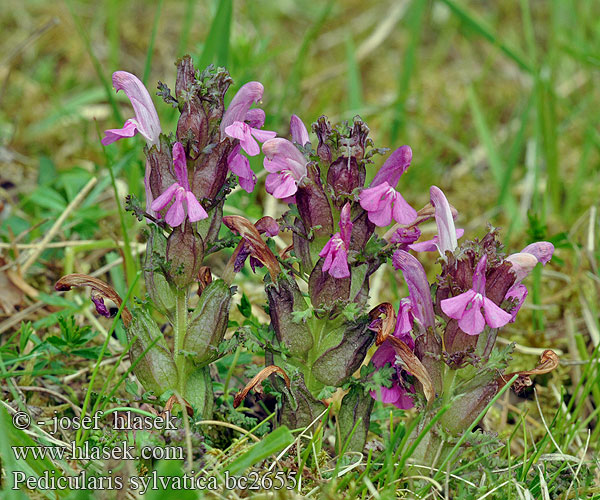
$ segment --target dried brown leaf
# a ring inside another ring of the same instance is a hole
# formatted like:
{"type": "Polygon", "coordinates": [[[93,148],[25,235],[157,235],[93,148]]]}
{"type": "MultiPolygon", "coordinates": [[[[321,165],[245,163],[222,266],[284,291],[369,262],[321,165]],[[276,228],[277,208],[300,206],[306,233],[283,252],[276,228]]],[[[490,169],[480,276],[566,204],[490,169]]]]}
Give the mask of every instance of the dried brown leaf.
{"type": "Polygon", "coordinates": [[[260,383],[274,373],[279,373],[283,378],[287,387],[290,388],[290,379],[283,369],[274,365],[269,365],[263,369],[240,391],[235,396],[233,405],[235,409],[241,404],[249,392],[251,390],[255,389],[259,393],[263,392],[259,385],[260,383]]]}

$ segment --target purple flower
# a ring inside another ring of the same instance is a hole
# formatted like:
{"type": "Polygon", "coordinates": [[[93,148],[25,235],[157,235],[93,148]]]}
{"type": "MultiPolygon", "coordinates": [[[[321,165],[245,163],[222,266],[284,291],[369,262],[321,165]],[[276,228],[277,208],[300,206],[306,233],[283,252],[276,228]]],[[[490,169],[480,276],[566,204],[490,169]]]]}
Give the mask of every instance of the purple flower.
{"type": "Polygon", "coordinates": [[[458,245],[457,240],[457,232],[455,228],[453,215],[449,204],[443,192],[435,186],[431,186],[430,191],[430,201],[435,209],[435,217],[438,233],[437,247],[442,257],[444,257],[447,251],[453,253],[456,249],[458,245]]]}
{"type": "Polygon", "coordinates": [[[220,126],[221,134],[226,133],[225,129],[237,121],[242,122],[247,120],[251,122],[251,126],[260,128],[264,122],[264,111],[262,114],[262,123],[259,124],[260,118],[260,111],[250,110],[251,105],[261,100],[264,92],[264,86],[259,82],[253,82],[247,83],[241,87],[233,98],[223,116],[220,126]],[[250,111],[250,116],[247,115],[250,111]]]}
{"type": "MultiPolygon", "coordinates": [[[[389,388],[382,386],[377,391],[371,390],[370,394],[373,399],[386,403],[390,403],[401,409],[411,409],[414,405],[413,400],[409,393],[414,391],[414,388],[407,390],[402,382],[404,378],[404,371],[396,362],[396,353],[391,343],[385,340],[373,355],[371,359],[374,366],[378,368],[382,368],[388,363],[397,369],[392,376],[392,384],[389,388]]],[[[414,349],[414,341],[412,346],[408,346],[414,349]]]]}
{"type": "Polygon", "coordinates": [[[185,200],[187,207],[187,214],[190,221],[195,222],[207,218],[208,215],[191,190],[189,184],[185,152],[181,143],[177,142],[173,145],[173,163],[176,177],[178,181],[174,183],[152,202],[151,208],[155,211],[159,211],[163,209],[175,198],[165,217],[166,222],[172,227],[176,227],[182,224],[185,218],[185,214],[183,203],[185,200]]]}
{"type": "Polygon", "coordinates": [[[256,183],[256,176],[250,167],[249,160],[240,153],[241,145],[237,144],[227,158],[228,167],[231,172],[238,176],[240,186],[249,193],[253,191],[256,183]]]}
{"type": "Polygon", "coordinates": [[[335,278],[345,278],[350,276],[348,264],[348,252],[352,228],[353,225],[350,219],[350,203],[346,203],[342,209],[339,225],[340,227],[340,232],[336,232],[326,244],[318,255],[325,258],[322,270],[335,278]]]}
{"type": "Polygon", "coordinates": [[[554,251],[554,246],[549,242],[536,242],[525,247],[521,252],[509,255],[506,259],[512,265],[511,270],[516,276],[515,282],[506,294],[505,299],[510,299],[516,301],[516,305],[511,311],[511,322],[514,322],[517,314],[523,304],[528,292],[526,286],[521,284],[522,280],[529,275],[539,261],[544,266],[551,258],[554,251]]]}
{"type": "MultiPolygon", "coordinates": [[[[427,252],[439,250],[440,247],[439,236],[435,235],[432,239],[408,245],[408,248],[416,252],[427,252]]],[[[455,229],[456,239],[460,239],[464,234],[464,229],[455,229]]]]}
{"type": "Polygon", "coordinates": [[[121,129],[110,129],[105,131],[105,136],[101,141],[104,146],[108,145],[124,137],[132,137],[139,132],[146,140],[149,145],[157,144],[161,130],[159,119],[155,108],[149,93],[141,81],[133,74],[123,71],[118,71],[113,74],[112,79],[113,85],[116,91],[123,90],[131,102],[135,113],[135,118],[129,118],[121,129]]]}
{"type": "Polygon", "coordinates": [[[369,220],[376,225],[381,227],[389,225],[392,219],[401,224],[408,225],[412,223],[417,217],[417,213],[415,209],[410,206],[398,192],[385,181],[375,186],[363,189],[360,195],[360,206],[367,211],[369,220]]]}
{"type": "Polygon", "coordinates": [[[401,244],[400,248],[405,249],[417,241],[421,235],[420,229],[416,226],[403,227],[399,227],[393,234],[390,238],[390,243],[395,244],[401,244]]]}
{"type": "Polygon", "coordinates": [[[307,175],[307,161],[301,152],[288,140],[281,138],[275,138],[268,141],[263,144],[263,151],[265,158],[263,163],[266,170],[270,172],[267,176],[265,184],[267,192],[276,198],[285,199],[295,195],[298,189],[298,185],[307,175]]]}
{"type": "Polygon", "coordinates": [[[250,156],[255,156],[260,153],[260,147],[255,139],[261,142],[267,141],[276,137],[276,132],[269,131],[265,131],[255,128],[244,122],[240,121],[236,121],[224,129],[227,135],[240,141],[241,148],[250,156]]]}
{"type": "MultiPolygon", "coordinates": [[[[408,409],[414,406],[413,399],[409,396],[409,392],[413,392],[414,388],[407,389],[402,382],[406,373],[396,361],[396,353],[391,343],[386,340],[381,345],[374,354],[371,359],[375,367],[380,368],[389,363],[397,369],[392,376],[392,385],[390,388],[382,387],[377,391],[370,391],[371,397],[376,400],[393,404],[401,409],[408,409]]],[[[412,302],[411,298],[403,298],[400,302],[395,331],[393,335],[404,342],[410,349],[414,350],[415,344],[413,339],[410,333],[413,326],[412,302]]]]}
{"type": "Polygon", "coordinates": [[[406,282],[409,290],[409,296],[411,303],[411,313],[416,320],[426,329],[435,327],[435,318],[429,285],[426,274],[421,264],[414,256],[403,250],[397,250],[393,256],[393,264],[396,269],[402,270],[406,282]]]}
{"type": "Polygon", "coordinates": [[[307,143],[310,144],[310,140],[308,134],[308,132],[303,122],[297,115],[293,114],[290,120],[290,130],[293,142],[294,142],[302,146],[306,145],[307,143]]]}
{"type": "Polygon", "coordinates": [[[412,151],[409,146],[405,145],[394,151],[379,170],[370,185],[370,188],[386,182],[392,187],[396,187],[402,175],[410,165],[412,158],[412,151]]]}
{"type": "Polygon", "coordinates": [[[440,304],[443,312],[451,318],[458,320],[458,325],[462,331],[469,335],[479,335],[484,329],[486,324],[492,328],[499,328],[505,325],[512,319],[511,315],[502,309],[491,300],[486,297],[485,292],[486,279],[485,274],[487,262],[487,258],[485,254],[480,260],[476,267],[473,277],[473,285],[472,289],[454,297],[442,300],[440,304]],[[481,312],[482,307],[484,312],[481,312]]]}

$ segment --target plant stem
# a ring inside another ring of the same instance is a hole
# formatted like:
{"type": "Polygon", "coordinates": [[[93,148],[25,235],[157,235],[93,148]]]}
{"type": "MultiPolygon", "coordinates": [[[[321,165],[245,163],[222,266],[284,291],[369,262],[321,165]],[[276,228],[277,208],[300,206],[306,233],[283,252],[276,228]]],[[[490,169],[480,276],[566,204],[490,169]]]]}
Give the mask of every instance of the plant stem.
{"type": "Polygon", "coordinates": [[[174,358],[178,375],[178,390],[182,396],[185,392],[185,358],[181,352],[183,349],[183,345],[187,328],[188,311],[187,296],[187,291],[178,291],[176,297],[176,303],[174,333],[174,358]]]}

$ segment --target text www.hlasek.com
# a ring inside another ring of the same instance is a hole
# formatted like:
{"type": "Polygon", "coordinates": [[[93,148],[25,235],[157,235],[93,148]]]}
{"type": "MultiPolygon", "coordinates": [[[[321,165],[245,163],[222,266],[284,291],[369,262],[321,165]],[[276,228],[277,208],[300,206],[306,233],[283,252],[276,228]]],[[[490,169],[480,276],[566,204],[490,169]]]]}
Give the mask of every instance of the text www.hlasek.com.
{"type": "Polygon", "coordinates": [[[136,450],[134,446],[128,446],[127,441],[123,441],[104,448],[96,446],[90,446],[87,442],[82,446],[76,446],[75,442],[71,443],[70,447],[42,446],[12,446],[14,456],[18,460],[25,460],[30,457],[36,460],[50,459],[55,460],[61,460],[65,459],[76,460],[132,460],[136,459],[173,460],[184,460],[184,448],[179,446],[165,447],[147,446],[140,449],[139,456],[135,452],[136,450]]]}

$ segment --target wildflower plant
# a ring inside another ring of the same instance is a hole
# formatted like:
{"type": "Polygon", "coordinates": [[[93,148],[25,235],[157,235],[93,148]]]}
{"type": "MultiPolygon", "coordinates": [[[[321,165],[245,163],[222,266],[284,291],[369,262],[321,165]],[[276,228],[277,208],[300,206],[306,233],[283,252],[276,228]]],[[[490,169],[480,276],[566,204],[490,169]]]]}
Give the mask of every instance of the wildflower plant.
{"type": "MultiPolygon", "coordinates": [[[[367,169],[373,168],[376,156],[387,151],[374,148],[365,125],[359,117],[333,128],[324,116],[312,126],[318,141],[313,145],[300,119],[293,115],[290,125],[292,141],[278,138],[264,142],[267,192],[289,204],[289,209],[282,217],[279,225],[292,233],[293,244],[278,257],[279,265],[264,280],[275,343],[265,348],[270,374],[274,367],[289,375],[292,384],[285,385],[279,376],[273,382],[283,395],[279,421],[293,427],[304,427],[316,420],[326,407],[323,397],[338,387],[346,391],[337,414],[339,449],[364,449],[374,399],[405,409],[419,407],[421,418],[412,441],[445,405],[452,404],[415,451],[415,456],[430,463],[475,421],[485,407],[512,376],[504,373],[512,349],[493,350],[499,328],[513,321],[528,292],[521,282],[539,261],[545,265],[553,254],[553,246],[546,242],[533,243],[517,254],[504,255],[497,231],[493,228],[481,239],[457,243],[465,232],[453,224],[457,213],[439,188],[431,186],[429,203],[418,212],[408,204],[396,186],[412,161],[412,149],[406,145],[394,151],[379,169],[369,185],[365,185],[367,169]],[[400,300],[397,308],[386,302],[369,310],[369,277],[384,263],[390,260],[403,277],[410,295],[400,300]],[[438,250],[441,271],[432,285],[415,254],[438,250]],[[420,241],[420,224],[435,218],[438,233],[430,240],[420,241]],[[361,368],[373,343],[378,345],[369,365],[361,368]],[[382,238],[376,233],[376,227],[387,228],[382,238]]],[[[538,368],[518,374],[517,389],[531,383],[527,376],[552,370],[559,360],[552,351],[546,351],[538,368]]]]}
{"type": "MultiPolygon", "coordinates": [[[[146,391],[153,391],[156,396],[176,391],[200,416],[211,418],[214,400],[209,364],[227,353],[227,344],[224,340],[233,294],[234,262],[222,266],[225,270],[219,278],[204,263],[206,257],[228,245],[228,240],[218,240],[223,218],[223,207],[227,195],[237,183],[248,192],[254,189],[256,177],[245,154],[252,156],[261,152],[257,142],[274,138],[276,133],[262,130],[266,114],[252,105],[261,100],[264,89],[260,82],[250,82],[241,87],[227,107],[224,100],[232,81],[225,69],[210,66],[202,71],[196,70],[190,57],[186,56],[177,62],[177,77],[174,97],[166,85],[159,82],[159,95],[180,113],[175,134],[163,133],[156,110],[148,91],[137,77],[124,71],[114,72],[113,83],[116,91],[123,90],[131,102],[135,116],[127,120],[122,128],[106,130],[103,145],[139,134],[145,139],[146,170],[144,179],[146,198],[145,210],[130,196],[127,207],[148,224],[148,236],[143,267],[147,296],[145,300],[139,299],[131,309],[124,307],[121,315],[130,345],[130,355],[134,372],[146,391]],[[160,314],[167,323],[162,326],[156,319],[160,314]]],[[[56,284],[58,291],[77,286],[90,286],[98,314],[109,315],[105,298],[121,305],[121,299],[111,286],[86,275],[67,275],[56,284]]]]}

